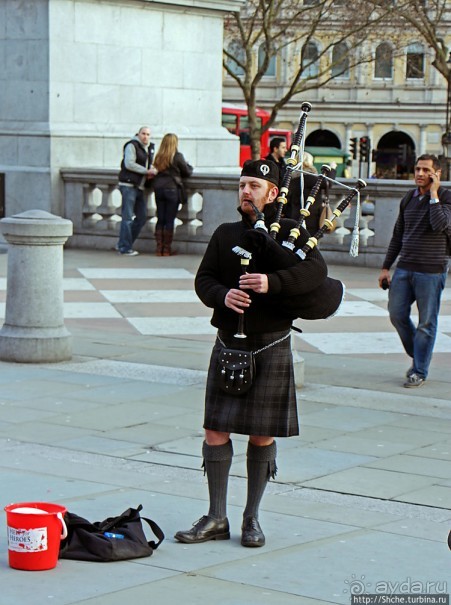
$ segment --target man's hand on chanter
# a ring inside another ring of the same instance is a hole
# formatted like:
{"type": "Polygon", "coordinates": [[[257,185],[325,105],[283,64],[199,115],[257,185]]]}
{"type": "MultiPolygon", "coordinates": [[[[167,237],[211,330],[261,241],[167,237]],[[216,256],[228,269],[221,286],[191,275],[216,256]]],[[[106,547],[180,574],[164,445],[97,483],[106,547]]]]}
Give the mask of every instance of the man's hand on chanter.
{"type": "Polygon", "coordinates": [[[227,293],[224,301],[226,306],[231,309],[238,313],[244,313],[244,310],[250,305],[251,301],[249,294],[238,289],[230,289],[227,293]]]}
{"type": "Polygon", "coordinates": [[[247,273],[240,276],[239,285],[241,289],[250,289],[258,293],[267,293],[269,288],[268,283],[268,278],[266,274],[254,273],[247,273]]]}

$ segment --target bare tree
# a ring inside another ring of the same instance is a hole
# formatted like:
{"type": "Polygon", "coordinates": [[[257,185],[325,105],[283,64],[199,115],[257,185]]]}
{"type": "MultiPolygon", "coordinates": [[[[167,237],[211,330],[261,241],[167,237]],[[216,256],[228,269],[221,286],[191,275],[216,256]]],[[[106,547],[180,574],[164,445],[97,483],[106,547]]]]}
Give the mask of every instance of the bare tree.
{"type": "Polygon", "coordinates": [[[448,82],[451,77],[451,67],[448,60],[451,49],[447,44],[444,36],[448,35],[451,27],[451,5],[450,0],[395,0],[367,0],[374,6],[381,9],[392,24],[398,23],[398,31],[407,25],[415,30],[422,37],[424,42],[428,45],[434,54],[432,64],[448,82]]]}
{"type": "Polygon", "coordinates": [[[351,7],[342,0],[248,0],[241,11],[230,15],[225,22],[226,43],[224,50],[224,69],[241,89],[248,112],[252,157],[260,158],[260,139],[263,132],[273,125],[280,110],[296,95],[322,87],[358,64],[373,61],[373,57],[369,51],[365,51],[364,43],[371,31],[386,18],[391,7],[385,8],[380,4],[365,0],[355,0],[351,7]],[[257,99],[260,83],[274,57],[285,57],[299,47],[301,53],[291,59],[284,58],[288,75],[280,98],[272,104],[269,121],[261,127],[256,116],[257,99]],[[322,45],[316,56],[309,53],[314,38],[320,38],[322,45]],[[258,61],[254,59],[258,48],[258,61]]]}

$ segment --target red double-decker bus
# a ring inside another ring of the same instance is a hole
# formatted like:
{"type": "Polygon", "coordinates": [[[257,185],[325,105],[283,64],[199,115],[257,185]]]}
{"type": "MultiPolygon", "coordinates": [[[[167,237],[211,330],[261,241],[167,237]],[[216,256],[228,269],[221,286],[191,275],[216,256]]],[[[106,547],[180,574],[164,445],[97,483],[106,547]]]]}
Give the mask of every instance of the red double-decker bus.
{"type": "MultiPolygon", "coordinates": [[[[246,105],[242,104],[222,104],[222,126],[232,133],[240,137],[240,166],[242,166],[246,160],[251,159],[248,111],[246,105]]],[[[269,152],[269,142],[274,137],[279,137],[284,138],[287,142],[287,148],[289,149],[291,145],[291,131],[283,129],[271,128],[263,133],[260,140],[261,150],[261,157],[265,157],[269,152]]],[[[260,128],[269,121],[270,113],[257,107],[256,113],[260,128]]]]}

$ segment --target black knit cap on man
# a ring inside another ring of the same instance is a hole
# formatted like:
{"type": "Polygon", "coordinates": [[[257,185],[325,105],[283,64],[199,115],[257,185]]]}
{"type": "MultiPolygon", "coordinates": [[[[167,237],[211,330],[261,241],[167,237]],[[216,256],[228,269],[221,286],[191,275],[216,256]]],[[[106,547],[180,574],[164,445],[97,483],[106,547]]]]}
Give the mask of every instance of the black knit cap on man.
{"type": "Polygon", "coordinates": [[[265,180],[271,182],[278,188],[280,174],[278,166],[274,162],[263,160],[247,160],[242,167],[241,177],[252,177],[265,180]]]}
{"type": "MultiPolygon", "coordinates": [[[[176,532],[175,539],[186,544],[229,539],[231,534],[227,513],[228,476],[234,454],[230,434],[235,433],[249,436],[247,448],[247,495],[241,529],[241,544],[246,547],[262,547],[265,543],[265,536],[259,523],[259,506],[269,480],[276,475],[276,437],[298,436],[299,428],[290,337],[293,315],[283,309],[283,303],[293,297],[307,297],[326,280],[327,268],[319,251],[314,249],[303,262],[293,262],[291,267],[278,266],[277,254],[265,254],[264,246],[253,247],[254,235],[267,237],[254,228],[258,214],[266,216],[265,209],[273,207],[278,194],[278,169],[276,163],[266,160],[257,160],[244,163],[239,184],[240,221],[220,225],[212,236],[195,278],[196,293],[206,306],[213,309],[211,323],[217,330],[217,337],[212,350],[206,386],[204,421],[205,436],[202,451],[209,492],[209,511],[188,530],[176,532]],[[255,374],[251,387],[243,394],[230,394],[222,377],[221,361],[225,349],[254,352],[255,374]],[[244,318],[244,338],[237,338],[237,329],[240,316],[244,318]],[[242,262],[244,258],[248,262],[244,273],[242,262]]],[[[281,219],[278,240],[284,241],[296,223],[289,219],[281,219]]],[[[295,246],[295,251],[308,241],[308,234],[303,228],[295,246]]]]}

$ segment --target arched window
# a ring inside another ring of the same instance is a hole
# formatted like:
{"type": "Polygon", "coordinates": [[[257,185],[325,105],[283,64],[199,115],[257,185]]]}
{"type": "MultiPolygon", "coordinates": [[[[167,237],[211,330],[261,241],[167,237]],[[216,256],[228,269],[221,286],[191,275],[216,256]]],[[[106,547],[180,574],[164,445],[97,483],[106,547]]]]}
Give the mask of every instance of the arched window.
{"type": "Polygon", "coordinates": [[[424,53],[423,46],[418,43],[414,43],[407,46],[406,63],[406,78],[411,79],[420,79],[424,78],[424,53]]]}
{"type": "Polygon", "coordinates": [[[340,42],[333,47],[332,54],[332,77],[349,78],[349,67],[348,48],[345,42],[340,42]]]}
{"type": "MultiPolygon", "coordinates": [[[[273,77],[277,76],[276,75],[276,56],[272,56],[269,61],[268,66],[263,76],[273,77]]],[[[260,68],[264,61],[265,57],[265,49],[264,44],[261,44],[259,48],[258,55],[258,64],[260,68]]]]}
{"type": "MultiPolygon", "coordinates": [[[[234,40],[229,43],[227,48],[228,52],[234,56],[237,60],[244,64],[246,57],[244,48],[239,40],[234,40]]],[[[242,67],[238,65],[236,61],[230,58],[226,58],[226,63],[231,72],[238,76],[244,75],[244,71],[242,67]]]]}
{"type": "Polygon", "coordinates": [[[374,78],[387,78],[391,79],[393,75],[393,52],[390,44],[386,43],[382,43],[376,48],[375,55],[375,65],[374,78]]]}
{"type": "Polygon", "coordinates": [[[302,77],[308,78],[317,77],[319,72],[319,52],[316,43],[309,41],[304,47],[302,51],[302,64],[303,70],[302,77]]]}

